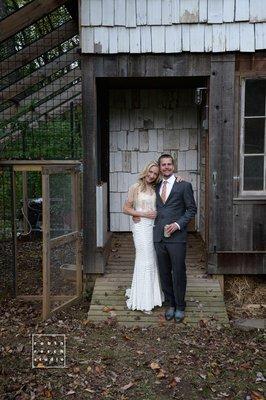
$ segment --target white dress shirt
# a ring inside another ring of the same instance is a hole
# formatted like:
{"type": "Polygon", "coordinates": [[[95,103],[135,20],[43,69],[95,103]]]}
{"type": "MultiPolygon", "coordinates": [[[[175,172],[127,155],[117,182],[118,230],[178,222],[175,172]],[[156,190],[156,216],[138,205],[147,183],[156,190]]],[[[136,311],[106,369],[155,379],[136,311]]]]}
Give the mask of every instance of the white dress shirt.
{"type": "MultiPolygon", "coordinates": [[[[176,178],[174,174],[172,176],[167,179],[163,179],[161,183],[160,189],[159,193],[161,197],[163,187],[163,183],[166,181],[167,182],[166,187],[166,201],[168,197],[176,180],[176,178]]],[[[180,227],[178,223],[176,221],[175,223],[177,226],[178,230],[180,230],[180,227]]]]}
{"type": "Polygon", "coordinates": [[[163,184],[166,181],[167,182],[166,187],[166,199],[167,199],[171,191],[173,186],[176,179],[174,173],[172,176],[167,179],[163,179],[160,187],[160,195],[162,194],[163,184]]]}

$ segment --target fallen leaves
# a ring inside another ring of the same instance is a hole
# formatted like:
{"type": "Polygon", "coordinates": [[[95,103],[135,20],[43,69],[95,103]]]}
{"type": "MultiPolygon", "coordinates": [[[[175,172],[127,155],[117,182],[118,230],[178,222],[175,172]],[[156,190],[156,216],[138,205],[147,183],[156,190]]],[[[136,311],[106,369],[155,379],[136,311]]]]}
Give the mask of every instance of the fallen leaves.
{"type": "Polygon", "coordinates": [[[129,341],[135,340],[133,338],[126,334],[123,336],[124,340],[129,341]]]}
{"type": "Polygon", "coordinates": [[[134,382],[130,382],[119,389],[123,392],[124,392],[131,388],[135,385],[134,382]]]}
{"type": "Polygon", "coordinates": [[[252,391],[250,395],[250,400],[265,400],[265,399],[264,395],[256,391],[252,391]]]}
{"type": "Polygon", "coordinates": [[[16,321],[12,319],[14,314],[14,306],[11,313],[6,305],[3,314],[7,312],[0,329],[0,350],[3,363],[0,368],[0,388],[2,384],[11,399],[18,392],[17,398],[34,400],[40,398],[55,399],[64,398],[113,398],[119,400],[127,400],[135,398],[161,398],[162,394],[167,398],[182,398],[182,394],[186,393],[187,398],[205,398],[209,400],[227,399],[265,400],[260,390],[265,378],[261,371],[263,361],[261,348],[262,338],[260,333],[239,332],[233,328],[223,328],[219,331],[210,326],[210,320],[202,320],[200,327],[185,326],[177,330],[174,324],[165,323],[165,319],[154,328],[143,328],[135,326],[130,329],[115,325],[115,307],[107,304],[100,307],[110,322],[98,324],[87,322],[86,315],[88,308],[86,303],[78,317],[77,308],[70,308],[56,319],[34,326],[27,332],[20,330],[27,319],[26,306],[20,314],[19,306],[16,321]],[[67,334],[67,370],[43,370],[28,372],[31,359],[29,340],[30,332],[55,333],[64,330],[67,334]],[[53,387],[47,386],[47,379],[52,381],[53,387]],[[14,374],[14,370],[19,372],[14,374]]]}
{"type": "Polygon", "coordinates": [[[107,306],[106,306],[104,307],[103,307],[102,311],[106,313],[110,313],[110,312],[115,310],[115,308],[107,306]]]}
{"type": "Polygon", "coordinates": [[[177,384],[181,382],[181,378],[179,377],[174,377],[171,381],[169,385],[169,387],[173,388],[177,386],[177,384]]]}
{"type": "Polygon", "coordinates": [[[152,362],[150,363],[150,367],[152,370],[156,370],[160,369],[160,365],[156,362],[152,362]]]}
{"type": "Polygon", "coordinates": [[[266,378],[263,376],[262,372],[258,372],[256,376],[256,382],[266,382],[266,378]]]}
{"type": "Polygon", "coordinates": [[[151,362],[149,366],[150,366],[150,367],[156,374],[156,378],[158,379],[162,379],[167,377],[166,371],[162,368],[161,367],[158,362],[151,362]]]}
{"type": "Polygon", "coordinates": [[[207,376],[204,374],[199,373],[198,375],[204,380],[206,380],[207,376]]]}

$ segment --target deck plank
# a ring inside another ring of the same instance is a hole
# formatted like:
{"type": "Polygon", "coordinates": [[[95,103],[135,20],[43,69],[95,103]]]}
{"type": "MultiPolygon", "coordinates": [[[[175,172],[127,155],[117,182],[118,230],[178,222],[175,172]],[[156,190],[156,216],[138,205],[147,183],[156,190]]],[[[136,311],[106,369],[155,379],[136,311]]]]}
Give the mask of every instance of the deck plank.
{"type": "MultiPolygon", "coordinates": [[[[130,234],[115,234],[112,243],[112,248],[105,274],[97,278],[95,284],[91,301],[91,305],[88,314],[88,320],[93,323],[102,322],[109,322],[114,320],[120,325],[131,327],[132,326],[139,326],[143,327],[161,325],[167,323],[164,319],[164,308],[156,307],[150,315],[145,314],[140,311],[127,310],[125,299],[125,289],[129,287],[132,279],[134,264],[134,255],[135,251],[132,238],[130,234]]],[[[220,286],[218,281],[206,276],[206,272],[204,264],[204,248],[199,237],[193,234],[189,236],[187,258],[186,260],[188,280],[186,298],[187,305],[184,323],[191,325],[197,325],[200,320],[217,322],[220,324],[228,324],[228,318],[223,297],[220,286]]]]}

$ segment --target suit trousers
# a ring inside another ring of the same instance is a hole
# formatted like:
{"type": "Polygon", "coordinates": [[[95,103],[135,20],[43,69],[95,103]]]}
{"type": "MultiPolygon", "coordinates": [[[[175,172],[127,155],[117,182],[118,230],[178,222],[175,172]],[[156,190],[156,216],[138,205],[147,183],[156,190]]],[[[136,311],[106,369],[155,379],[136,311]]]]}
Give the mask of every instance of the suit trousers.
{"type": "Polygon", "coordinates": [[[186,242],[169,243],[162,241],[160,242],[155,242],[154,244],[157,256],[162,289],[165,295],[165,299],[169,301],[171,307],[174,307],[180,311],[184,311],[186,306],[185,299],[187,281],[185,260],[186,254],[186,242]]]}

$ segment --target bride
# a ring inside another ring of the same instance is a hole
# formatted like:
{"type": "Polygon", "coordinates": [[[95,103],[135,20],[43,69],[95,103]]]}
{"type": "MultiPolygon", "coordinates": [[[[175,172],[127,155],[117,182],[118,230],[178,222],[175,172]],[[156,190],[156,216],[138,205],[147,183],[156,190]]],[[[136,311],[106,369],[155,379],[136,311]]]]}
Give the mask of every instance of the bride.
{"type": "Polygon", "coordinates": [[[149,163],[140,174],[137,182],[129,188],[128,196],[123,208],[123,212],[134,217],[139,217],[141,221],[133,224],[132,229],[135,248],[136,252],[133,278],[131,288],[126,290],[127,304],[128,308],[134,310],[140,310],[146,313],[150,314],[152,309],[156,306],[161,306],[164,299],[161,289],[157,264],[156,255],[153,242],[153,227],[156,216],[156,201],[155,186],[159,180],[159,167],[156,161],[149,163]]]}

